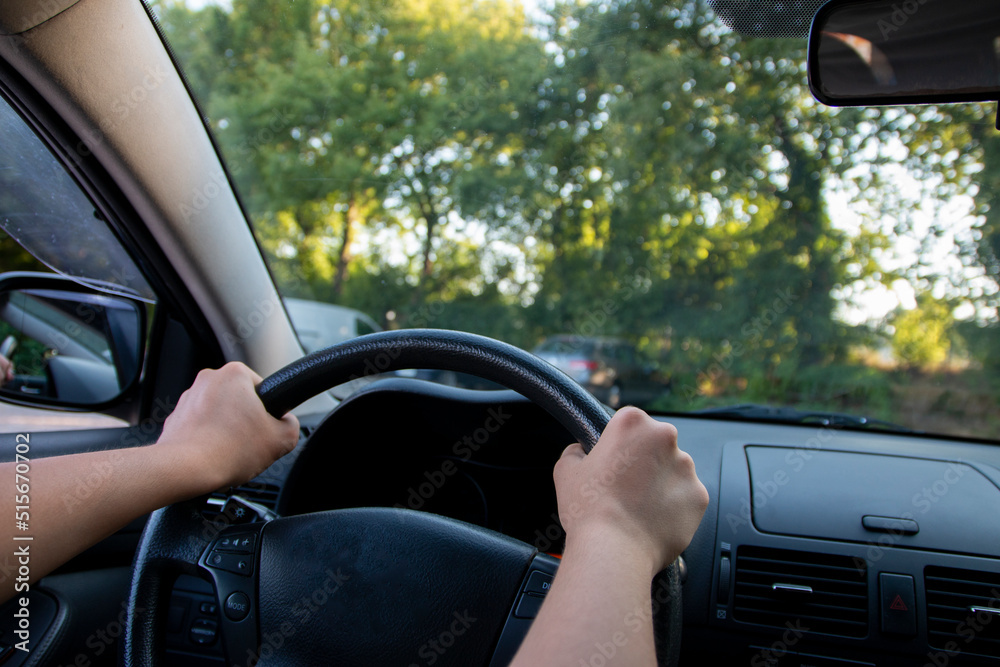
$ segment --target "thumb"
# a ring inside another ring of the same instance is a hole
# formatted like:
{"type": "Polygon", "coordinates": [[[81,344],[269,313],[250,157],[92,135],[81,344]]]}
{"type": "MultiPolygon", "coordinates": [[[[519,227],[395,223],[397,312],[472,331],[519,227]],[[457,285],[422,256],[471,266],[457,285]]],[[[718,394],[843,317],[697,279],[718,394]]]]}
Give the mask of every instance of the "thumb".
{"type": "Polygon", "coordinates": [[[283,431],[282,435],[287,444],[286,453],[292,451],[298,443],[300,425],[296,416],[290,413],[288,413],[281,418],[281,427],[283,431]]]}
{"type": "Polygon", "coordinates": [[[560,461],[565,460],[569,461],[576,460],[581,460],[585,458],[586,454],[582,446],[578,443],[574,443],[565,448],[560,457],[560,461]]]}
{"type": "Polygon", "coordinates": [[[557,483],[559,479],[569,474],[578,465],[582,462],[586,455],[582,447],[579,443],[574,443],[565,448],[554,467],[553,476],[557,483]]]}

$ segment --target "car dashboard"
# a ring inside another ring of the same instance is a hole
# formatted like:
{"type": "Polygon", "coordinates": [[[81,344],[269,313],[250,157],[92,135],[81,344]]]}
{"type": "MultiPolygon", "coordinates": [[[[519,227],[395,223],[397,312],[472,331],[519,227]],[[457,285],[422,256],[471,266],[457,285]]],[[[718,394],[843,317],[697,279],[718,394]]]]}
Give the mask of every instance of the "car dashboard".
{"type": "MultiPolygon", "coordinates": [[[[706,415],[669,417],[680,433],[680,446],[691,454],[712,500],[699,529],[684,554],[682,664],[781,665],[1000,665],[1000,449],[991,444],[842,428],[722,420],[706,415]]],[[[399,378],[378,381],[355,393],[326,418],[307,424],[307,440],[240,492],[286,515],[356,506],[382,506],[432,512],[491,528],[558,556],[565,537],[559,522],[550,470],[572,437],[544,411],[513,392],[466,390],[399,378]]],[[[167,637],[173,663],[221,659],[215,639],[197,628],[211,627],[211,588],[187,576],[174,594],[174,632],[167,637]]]]}

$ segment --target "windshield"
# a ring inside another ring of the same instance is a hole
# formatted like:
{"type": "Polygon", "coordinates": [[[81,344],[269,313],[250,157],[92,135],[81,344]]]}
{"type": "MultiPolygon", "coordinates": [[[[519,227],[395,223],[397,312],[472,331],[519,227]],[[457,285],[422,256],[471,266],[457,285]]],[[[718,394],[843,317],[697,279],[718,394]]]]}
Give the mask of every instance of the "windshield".
{"type": "Polygon", "coordinates": [[[992,206],[1000,175],[992,106],[835,109],[814,102],[806,82],[805,38],[746,38],[719,22],[706,1],[582,0],[352,0],[334,5],[308,1],[240,0],[215,4],[195,0],[152,4],[218,142],[283,296],[347,307],[385,329],[417,326],[475,331],[536,351],[610,405],[632,404],[670,414],[750,403],[790,409],[853,414],[933,433],[1000,439],[1000,348],[996,307],[1000,269],[1000,207],[992,206]]]}

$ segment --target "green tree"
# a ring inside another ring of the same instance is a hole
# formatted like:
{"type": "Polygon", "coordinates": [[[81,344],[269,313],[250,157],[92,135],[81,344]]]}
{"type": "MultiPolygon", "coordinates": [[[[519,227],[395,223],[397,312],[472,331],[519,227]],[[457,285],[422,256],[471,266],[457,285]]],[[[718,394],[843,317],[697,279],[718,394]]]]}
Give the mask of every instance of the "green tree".
{"type": "MultiPolygon", "coordinates": [[[[917,266],[890,273],[880,266],[879,253],[892,246],[880,220],[896,215],[898,233],[912,233],[909,196],[879,170],[857,167],[893,163],[900,144],[908,151],[902,163],[929,182],[927,194],[938,201],[992,180],[980,154],[935,157],[936,147],[988,141],[962,130],[944,133],[950,111],[829,109],[813,102],[802,69],[805,41],[745,39],[718,26],[705,0],[557,2],[531,19],[515,1],[355,0],[335,8],[307,1],[235,0],[231,9],[158,5],[171,42],[183,45],[185,69],[213,124],[273,270],[286,293],[352,305],[398,325],[424,321],[427,305],[439,310],[434,323],[507,336],[530,346],[538,337],[600,320],[599,333],[629,335],[696,372],[721,356],[729,373],[777,381],[811,365],[846,362],[848,348],[872,332],[849,327],[836,317],[852,288],[906,277],[927,287],[940,278],[917,266]],[[868,213],[867,227],[847,234],[832,207],[830,193],[847,188],[868,213]],[[476,317],[474,305],[502,316],[476,317]]],[[[983,240],[967,257],[988,266],[990,202],[982,200],[983,240]]]]}
{"type": "Polygon", "coordinates": [[[950,338],[954,324],[951,307],[947,301],[935,298],[928,293],[917,294],[917,304],[915,308],[897,311],[891,321],[894,331],[891,342],[896,358],[908,368],[934,368],[947,360],[951,345],[950,338]]]}

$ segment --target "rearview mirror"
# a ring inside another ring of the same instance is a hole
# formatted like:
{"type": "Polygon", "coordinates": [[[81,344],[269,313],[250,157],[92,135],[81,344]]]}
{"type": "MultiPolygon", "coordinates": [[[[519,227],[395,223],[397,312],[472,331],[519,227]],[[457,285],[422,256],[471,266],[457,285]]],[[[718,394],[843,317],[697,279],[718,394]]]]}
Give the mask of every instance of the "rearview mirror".
{"type": "Polygon", "coordinates": [[[14,364],[13,377],[0,377],[0,398],[24,404],[85,408],[93,408],[107,404],[122,395],[138,378],[141,366],[145,326],[145,310],[141,305],[126,298],[95,292],[59,277],[27,274],[6,274],[0,277],[0,352],[14,364]]]}
{"type": "Polygon", "coordinates": [[[832,0],[817,12],[810,33],[808,67],[810,88],[818,100],[831,106],[892,105],[1000,100],[1000,12],[995,0],[832,0]]]}

